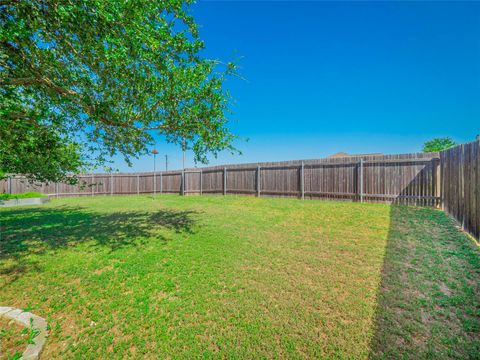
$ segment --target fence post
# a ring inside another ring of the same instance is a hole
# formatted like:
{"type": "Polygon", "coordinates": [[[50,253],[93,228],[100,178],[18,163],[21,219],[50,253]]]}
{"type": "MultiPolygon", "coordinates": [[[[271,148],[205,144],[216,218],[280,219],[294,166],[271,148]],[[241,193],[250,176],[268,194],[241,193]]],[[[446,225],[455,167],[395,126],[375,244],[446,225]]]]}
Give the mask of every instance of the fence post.
{"type": "Polygon", "coordinates": [[[12,194],[12,177],[10,176],[9,175],[7,184],[8,186],[8,193],[11,194],[12,194]]]}
{"type": "Polygon", "coordinates": [[[187,176],[188,172],[186,171],[184,171],[184,179],[183,194],[184,196],[187,192],[186,185],[187,176]]]}
{"type": "Polygon", "coordinates": [[[226,195],[227,193],[227,169],[228,168],[224,167],[223,182],[224,182],[223,191],[224,189],[223,194],[226,195]]]}
{"type": "Polygon", "coordinates": [[[201,169],[200,171],[200,195],[202,195],[203,179],[203,174],[201,169]]]}
{"type": "Polygon", "coordinates": [[[459,171],[460,183],[461,193],[460,191],[461,204],[460,208],[461,214],[462,220],[461,218],[462,229],[465,230],[466,228],[466,208],[465,210],[466,205],[465,198],[467,194],[466,195],[465,182],[465,162],[466,164],[465,155],[466,157],[465,150],[465,144],[462,144],[460,148],[460,162],[459,171]]]}
{"type": "Polygon", "coordinates": [[[163,191],[163,172],[160,172],[160,192],[162,195],[163,191]]]}
{"type": "Polygon", "coordinates": [[[446,161],[445,156],[442,156],[442,151],[440,154],[440,195],[441,209],[442,211],[446,211],[445,206],[445,198],[444,200],[445,194],[445,179],[446,161]]]}
{"type": "Polygon", "coordinates": [[[114,192],[113,188],[114,184],[113,177],[113,173],[111,173],[110,176],[110,195],[113,196],[114,192]]]}
{"type": "Polygon", "coordinates": [[[94,190],[95,192],[94,185],[94,175],[92,172],[91,177],[91,196],[94,196],[94,190]]]}
{"type": "Polygon", "coordinates": [[[137,173],[137,196],[140,192],[140,185],[139,180],[139,176],[137,173]]]}
{"type": "Polygon", "coordinates": [[[154,170],[153,175],[153,191],[155,197],[156,194],[156,174],[154,170]]]}
{"type": "Polygon", "coordinates": [[[56,198],[58,199],[59,198],[58,189],[58,182],[56,182],[55,185],[55,190],[56,198]]]}
{"type": "Polygon", "coordinates": [[[301,165],[301,184],[300,182],[301,190],[301,199],[304,200],[305,196],[305,190],[304,173],[304,163],[302,160],[301,165]]]}
{"type": "Polygon", "coordinates": [[[364,160],[362,159],[360,159],[359,174],[359,181],[360,183],[359,188],[360,202],[363,202],[364,195],[363,190],[363,170],[364,160]]]}
{"type": "Polygon", "coordinates": [[[260,183],[261,179],[260,170],[261,170],[260,166],[257,166],[257,197],[260,197],[260,191],[261,193],[260,187],[261,189],[260,183]]]}
{"type": "Polygon", "coordinates": [[[181,177],[181,191],[183,197],[185,194],[185,172],[186,171],[182,170],[181,177]]]}
{"type": "Polygon", "coordinates": [[[438,198],[433,201],[434,205],[439,208],[442,208],[441,189],[441,179],[440,160],[438,159],[433,161],[433,167],[434,165],[433,171],[434,185],[434,189],[433,196],[437,197],[438,198]]]}

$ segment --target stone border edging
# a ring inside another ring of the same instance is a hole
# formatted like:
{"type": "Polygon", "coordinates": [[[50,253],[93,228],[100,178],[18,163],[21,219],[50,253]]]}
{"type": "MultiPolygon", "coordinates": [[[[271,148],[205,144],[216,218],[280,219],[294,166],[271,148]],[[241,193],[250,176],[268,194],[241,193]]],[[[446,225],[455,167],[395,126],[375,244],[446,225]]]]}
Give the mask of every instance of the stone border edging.
{"type": "Polygon", "coordinates": [[[23,353],[21,359],[26,360],[34,360],[39,359],[47,338],[48,332],[47,323],[45,319],[31,313],[22,311],[22,310],[11,307],[0,307],[0,317],[2,317],[13,320],[18,323],[26,327],[30,327],[30,320],[32,320],[32,327],[40,332],[33,339],[34,344],[29,344],[26,349],[23,353]]]}
{"type": "Polygon", "coordinates": [[[49,197],[38,197],[36,198],[28,198],[18,199],[4,200],[0,200],[0,207],[9,207],[13,206],[30,205],[34,205],[43,204],[51,200],[50,199],[49,197]]]}

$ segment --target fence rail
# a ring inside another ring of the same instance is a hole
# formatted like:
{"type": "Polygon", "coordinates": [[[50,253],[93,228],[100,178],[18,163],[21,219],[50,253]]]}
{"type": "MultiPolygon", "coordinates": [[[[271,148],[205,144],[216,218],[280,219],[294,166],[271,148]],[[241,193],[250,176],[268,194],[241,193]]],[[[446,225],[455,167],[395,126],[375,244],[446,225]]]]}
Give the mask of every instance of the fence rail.
{"type": "Polygon", "coordinates": [[[258,196],[296,197],[304,199],[324,198],[331,199],[376,202],[392,202],[428,206],[440,206],[439,153],[417,154],[354,157],[335,159],[326,159],[233,165],[150,173],[85,174],[79,176],[79,185],[70,185],[62,183],[31,184],[22,177],[16,176],[0,184],[0,191],[15,193],[36,190],[55,197],[164,193],[179,193],[184,195],[203,194],[238,194],[258,196]]]}

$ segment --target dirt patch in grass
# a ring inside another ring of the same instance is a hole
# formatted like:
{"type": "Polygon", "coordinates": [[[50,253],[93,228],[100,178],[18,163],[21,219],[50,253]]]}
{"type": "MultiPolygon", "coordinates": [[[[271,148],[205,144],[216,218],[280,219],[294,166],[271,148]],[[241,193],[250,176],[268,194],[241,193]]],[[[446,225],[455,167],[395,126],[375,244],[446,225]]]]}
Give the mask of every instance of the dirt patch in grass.
{"type": "Polygon", "coordinates": [[[19,359],[25,350],[28,345],[28,335],[23,326],[19,324],[12,320],[0,317],[0,359],[19,359]]]}

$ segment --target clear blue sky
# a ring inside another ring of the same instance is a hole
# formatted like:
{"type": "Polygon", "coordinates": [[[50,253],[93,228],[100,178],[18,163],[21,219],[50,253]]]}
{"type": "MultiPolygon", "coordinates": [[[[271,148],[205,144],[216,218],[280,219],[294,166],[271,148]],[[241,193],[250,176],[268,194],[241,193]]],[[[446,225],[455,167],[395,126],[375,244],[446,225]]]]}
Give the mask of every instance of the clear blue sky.
{"type": "MultiPolygon", "coordinates": [[[[236,143],[243,156],[223,154],[217,159],[211,158],[211,164],[318,158],[340,151],[352,153],[402,153],[419,151],[424,140],[439,136],[450,136],[459,142],[471,141],[480,131],[480,2],[363,2],[207,1],[200,1],[193,6],[193,14],[201,27],[201,35],[207,47],[204,55],[225,61],[240,58],[241,75],[247,80],[231,79],[226,84],[235,100],[230,126],[233,133],[250,140],[236,143]]],[[[157,147],[161,155],[157,159],[158,168],[164,168],[164,154],[170,155],[170,169],[181,167],[181,150],[158,139],[157,147]]],[[[151,171],[152,159],[144,156],[130,170],[119,160],[116,165],[123,171],[151,171]]],[[[187,153],[187,166],[193,166],[192,155],[187,153]]]]}

